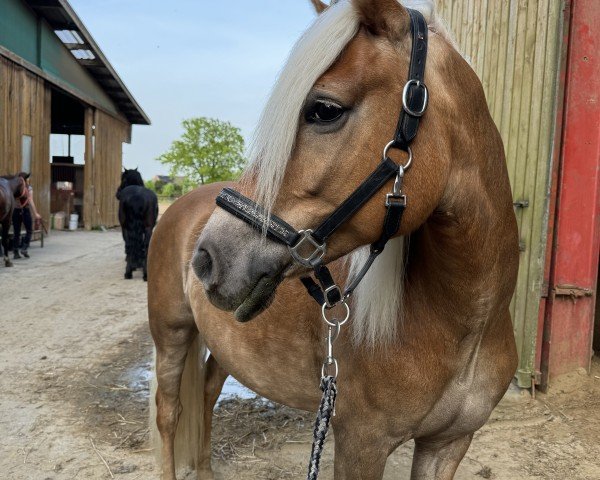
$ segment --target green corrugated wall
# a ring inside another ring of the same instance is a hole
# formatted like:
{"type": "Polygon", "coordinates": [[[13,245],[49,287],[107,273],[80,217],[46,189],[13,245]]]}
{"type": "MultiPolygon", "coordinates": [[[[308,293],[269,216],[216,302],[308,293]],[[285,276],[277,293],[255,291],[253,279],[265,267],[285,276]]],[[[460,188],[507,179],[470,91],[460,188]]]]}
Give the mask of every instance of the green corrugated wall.
{"type": "Polygon", "coordinates": [[[528,201],[528,207],[516,209],[521,245],[520,267],[516,291],[511,306],[515,335],[520,357],[516,380],[521,387],[530,387],[535,370],[536,344],[540,299],[543,294],[543,278],[548,216],[548,204],[555,120],[562,23],[563,0],[437,0],[438,10],[453,32],[461,52],[468,58],[483,84],[490,110],[503,138],[514,201],[528,201]]]}

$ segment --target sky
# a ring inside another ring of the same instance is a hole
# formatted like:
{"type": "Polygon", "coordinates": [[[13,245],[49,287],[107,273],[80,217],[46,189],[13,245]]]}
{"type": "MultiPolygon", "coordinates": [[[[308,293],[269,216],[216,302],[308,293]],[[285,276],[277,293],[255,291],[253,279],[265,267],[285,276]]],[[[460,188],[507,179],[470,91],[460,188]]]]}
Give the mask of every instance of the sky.
{"type": "Polygon", "coordinates": [[[133,126],[132,144],[124,144],[124,165],[128,168],[138,167],[145,179],[168,172],[168,167],[155,160],[182,134],[181,121],[187,118],[203,116],[225,120],[240,128],[245,138],[249,139],[275,79],[294,43],[313,20],[315,15],[309,0],[229,0],[225,1],[191,0],[70,0],[70,3],[132,94],[152,122],[152,126],[133,126]]]}

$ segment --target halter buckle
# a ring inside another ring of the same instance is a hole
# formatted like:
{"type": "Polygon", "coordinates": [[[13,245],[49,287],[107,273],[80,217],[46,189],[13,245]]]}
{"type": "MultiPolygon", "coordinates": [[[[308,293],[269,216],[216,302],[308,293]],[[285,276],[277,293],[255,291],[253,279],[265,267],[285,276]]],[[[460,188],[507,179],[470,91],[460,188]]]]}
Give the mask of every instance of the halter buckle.
{"type": "Polygon", "coordinates": [[[326,243],[320,244],[312,237],[313,231],[309,229],[298,231],[301,237],[294,246],[288,247],[291,255],[297,262],[306,267],[314,267],[317,262],[326,254],[326,243]],[[314,251],[309,256],[303,256],[298,250],[307,242],[314,247],[314,251]]]}
{"type": "Polygon", "coordinates": [[[342,292],[340,288],[337,284],[334,284],[324,290],[323,295],[324,293],[325,302],[328,308],[332,308],[339,303],[343,301],[343,296],[342,292]],[[338,301],[330,301],[330,293],[333,293],[332,298],[338,298],[338,301]]]}
{"type": "Polygon", "coordinates": [[[428,90],[425,84],[419,80],[414,79],[410,79],[404,86],[402,98],[403,108],[406,113],[414,117],[421,117],[425,112],[427,108],[428,102],[428,90]],[[409,107],[408,96],[412,85],[414,85],[418,88],[423,88],[423,102],[419,110],[414,110],[409,107]]]}
{"type": "Polygon", "coordinates": [[[385,206],[389,208],[392,204],[404,207],[406,207],[407,203],[406,195],[403,194],[399,195],[392,193],[387,193],[386,196],[385,206]]]}

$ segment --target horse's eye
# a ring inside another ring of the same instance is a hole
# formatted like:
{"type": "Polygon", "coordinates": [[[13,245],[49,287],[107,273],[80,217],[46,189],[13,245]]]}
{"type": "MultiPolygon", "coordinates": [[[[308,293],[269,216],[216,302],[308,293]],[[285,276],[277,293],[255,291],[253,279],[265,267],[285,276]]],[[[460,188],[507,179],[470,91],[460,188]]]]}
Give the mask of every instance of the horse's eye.
{"type": "Polygon", "coordinates": [[[333,102],[325,100],[317,100],[313,105],[306,113],[306,120],[310,123],[332,123],[339,119],[345,111],[343,107],[333,102]]]}

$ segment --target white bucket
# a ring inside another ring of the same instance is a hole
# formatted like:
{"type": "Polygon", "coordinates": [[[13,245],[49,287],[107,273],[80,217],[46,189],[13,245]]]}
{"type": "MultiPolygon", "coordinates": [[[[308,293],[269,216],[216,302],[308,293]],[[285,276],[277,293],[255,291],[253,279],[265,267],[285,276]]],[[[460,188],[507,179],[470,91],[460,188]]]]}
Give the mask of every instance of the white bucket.
{"type": "Polygon", "coordinates": [[[78,214],[72,214],[70,215],[69,226],[69,230],[77,230],[78,226],[78,218],[79,218],[78,214]]]}

